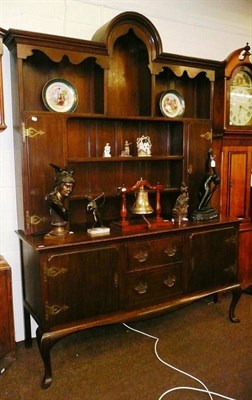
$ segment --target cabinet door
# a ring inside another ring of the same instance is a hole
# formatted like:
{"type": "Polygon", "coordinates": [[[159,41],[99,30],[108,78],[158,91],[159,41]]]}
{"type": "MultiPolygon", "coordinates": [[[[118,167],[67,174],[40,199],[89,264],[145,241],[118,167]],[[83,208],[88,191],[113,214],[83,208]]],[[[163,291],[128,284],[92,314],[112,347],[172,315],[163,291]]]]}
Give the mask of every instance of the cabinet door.
{"type": "Polygon", "coordinates": [[[189,272],[188,276],[189,280],[189,291],[210,289],[219,286],[236,282],[238,238],[238,232],[236,228],[231,226],[223,229],[217,229],[192,233],[189,238],[190,247],[189,256],[189,272]]]}
{"type": "Polygon", "coordinates": [[[198,194],[202,180],[205,176],[206,172],[206,165],[208,158],[208,154],[209,150],[212,146],[211,141],[212,136],[211,129],[211,124],[208,122],[201,122],[193,122],[189,124],[188,131],[189,136],[187,153],[188,152],[187,170],[188,174],[188,185],[190,200],[190,208],[189,212],[193,212],[197,208],[198,204],[198,194]]]}
{"type": "Polygon", "coordinates": [[[221,190],[221,210],[223,214],[229,216],[248,219],[250,216],[250,189],[251,167],[252,166],[251,162],[252,146],[228,146],[223,149],[222,177],[221,190]]]}
{"type": "Polygon", "coordinates": [[[55,254],[49,257],[47,262],[44,266],[45,296],[45,318],[47,326],[53,326],[68,322],[77,321],[81,319],[114,311],[118,308],[118,250],[116,246],[106,247],[77,252],[61,254],[55,254]]]}
{"type": "Polygon", "coordinates": [[[34,112],[34,115],[28,114],[24,114],[23,137],[22,145],[23,147],[23,160],[22,164],[23,174],[23,195],[24,209],[22,210],[21,200],[18,206],[22,212],[23,210],[25,224],[24,229],[27,234],[47,233],[51,228],[50,223],[50,215],[45,200],[45,196],[52,191],[55,183],[55,174],[54,170],[50,165],[50,163],[63,167],[65,163],[63,153],[63,135],[64,129],[61,118],[57,117],[56,113],[43,115],[34,112]]]}

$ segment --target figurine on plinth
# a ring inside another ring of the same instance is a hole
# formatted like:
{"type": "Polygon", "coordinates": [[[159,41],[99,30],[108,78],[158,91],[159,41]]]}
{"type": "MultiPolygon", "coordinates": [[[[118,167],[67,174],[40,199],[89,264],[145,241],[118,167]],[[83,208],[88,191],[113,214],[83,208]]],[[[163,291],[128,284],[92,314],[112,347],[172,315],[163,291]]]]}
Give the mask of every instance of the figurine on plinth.
{"type": "Polygon", "coordinates": [[[51,217],[51,225],[53,226],[53,230],[48,233],[45,237],[49,237],[53,236],[60,237],[65,236],[69,234],[69,231],[65,228],[68,222],[69,216],[68,210],[66,209],[64,204],[66,199],[70,196],[71,192],[72,192],[75,181],[73,177],[73,171],[71,170],[63,169],[53,164],[49,164],[55,169],[55,184],[54,188],[52,192],[46,196],[45,200],[48,205],[51,217]]]}
{"type": "Polygon", "coordinates": [[[181,187],[181,193],[178,197],[175,204],[174,208],[172,210],[172,221],[181,223],[181,222],[189,220],[188,219],[188,212],[189,202],[188,187],[184,184],[186,183],[182,182],[181,187]]]}
{"type": "Polygon", "coordinates": [[[129,146],[133,143],[130,143],[126,140],[124,144],[124,151],[123,149],[120,155],[122,157],[131,157],[130,152],[130,148],[129,146]]]}
{"type": "Polygon", "coordinates": [[[111,157],[111,147],[109,143],[106,143],[106,145],[104,147],[103,153],[103,157],[111,157]]]}
{"type": "Polygon", "coordinates": [[[207,170],[206,174],[201,183],[198,195],[199,201],[197,209],[192,213],[191,218],[196,221],[205,220],[209,220],[214,219],[218,217],[218,211],[214,208],[210,207],[210,201],[214,193],[220,185],[220,178],[218,175],[216,167],[216,163],[214,159],[215,157],[213,153],[212,149],[210,149],[208,155],[207,166],[207,170]]]}
{"type": "Polygon", "coordinates": [[[88,213],[92,213],[93,221],[93,223],[92,228],[88,229],[87,232],[90,236],[100,236],[106,235],[110,233],[110,228],[104,226],[101,216],[100,212],[100,208],[104,205],[105,201],[105,197],[103,192],[101,194],[94,198],[90,195],[85,196],[85,197],[88,201],[88,203],[86,209],[88,213]],[[99,206],[99,200],[102,200],[102,202],[99,206]]]}
{"type": "Polygon", "coordinates": [[[151,148],[152,146],[151,141],[149,136],[146,136],[142,135],[141,137],[137,139],[137,147],[138,157],[147,157],[151,156],[151,148]]]}

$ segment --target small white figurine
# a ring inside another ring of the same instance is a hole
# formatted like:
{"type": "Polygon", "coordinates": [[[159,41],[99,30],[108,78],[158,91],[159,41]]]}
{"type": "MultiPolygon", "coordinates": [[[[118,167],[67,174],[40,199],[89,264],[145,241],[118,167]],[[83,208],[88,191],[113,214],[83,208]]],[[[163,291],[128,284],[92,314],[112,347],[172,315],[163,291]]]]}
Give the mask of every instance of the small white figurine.
{"type": "Polygon", "coordinates": [[[138,156],[144,157],[145,156],[151,156],[151,148],[152,146],[151,141],[149,136],[145,136],[143,135],[142,137],[137,139],[137,144],[138,156]]]}
{"type": "Polygon", "coordinates": [[[105,147],[104,145],[103,157],[111,157],[111,147],[109,143],[106,143],[105,147]]]}

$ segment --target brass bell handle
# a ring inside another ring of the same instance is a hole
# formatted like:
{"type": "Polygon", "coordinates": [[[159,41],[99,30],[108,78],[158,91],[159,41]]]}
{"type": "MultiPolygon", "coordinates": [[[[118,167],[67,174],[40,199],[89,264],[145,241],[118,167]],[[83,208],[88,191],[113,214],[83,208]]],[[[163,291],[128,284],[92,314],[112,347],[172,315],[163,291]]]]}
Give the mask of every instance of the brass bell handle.
{"type": "Polygon", "coordinates": [[[164,279],[163,283],[169,288],[173,287],[174,286],[176,281],[176,277],[173,275],[171,275],[166,278],[168,279],[164,279]]]}
{"type": "Polygon", "coordinates": [[[175,246],[174,246],[172,247],[171,247],[165,250],[165,253],[170,257],[174,256],[175,255],[177,250],[175,246]]]}
{"type": "Polygon", "coordinates": [[[141,282],[136,286],[135,285],[134,289],[137,293],[141,295],[146,293],[148,288],[148,284],[146,283],[141,282]]]}
{"type": "Polygon", "coordinates": [[[146,261],[149,255],[147,250],[141,250],[133,257],[136,259],[141,263],[146,261]]]}

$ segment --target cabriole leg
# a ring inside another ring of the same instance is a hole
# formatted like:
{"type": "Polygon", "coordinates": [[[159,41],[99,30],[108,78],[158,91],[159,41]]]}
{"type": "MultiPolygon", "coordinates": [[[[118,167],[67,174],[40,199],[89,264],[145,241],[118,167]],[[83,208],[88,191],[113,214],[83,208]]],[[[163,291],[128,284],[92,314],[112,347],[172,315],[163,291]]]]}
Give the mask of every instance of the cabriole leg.
{"type": "Polygon", "coordinates": [[[44,389],[48,388],[51,385],[52,381],[52,373],[51,366],[50,351],[54,344],[55,343],[51,340],[50,335],[46,334],[43,334],[43,333],[39,327],[38,326],[36,333],[37,341],[42,359],[44,364],[44,375],[41,386],[44,389]]]}
{"type": "Polygon", "coordinates": [[[232,299],[230,304],[229,313],[229,317],[231,321],[231,322],[238,323],[240,322],[240,319],[235,317],[235,314],[234,316],[236,306],[241,296],[242,292],[241,287],[238,287],[232,290],[232,299]]]}

